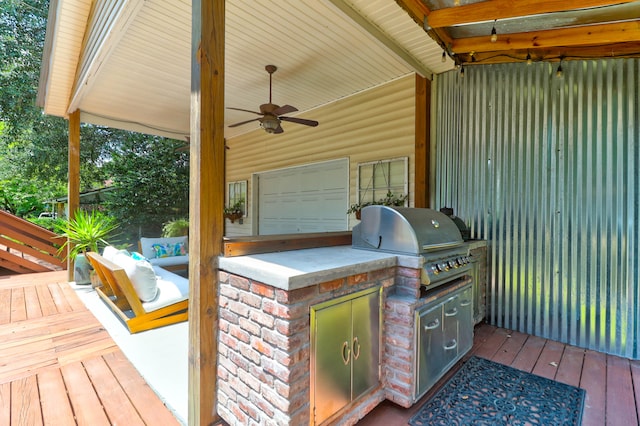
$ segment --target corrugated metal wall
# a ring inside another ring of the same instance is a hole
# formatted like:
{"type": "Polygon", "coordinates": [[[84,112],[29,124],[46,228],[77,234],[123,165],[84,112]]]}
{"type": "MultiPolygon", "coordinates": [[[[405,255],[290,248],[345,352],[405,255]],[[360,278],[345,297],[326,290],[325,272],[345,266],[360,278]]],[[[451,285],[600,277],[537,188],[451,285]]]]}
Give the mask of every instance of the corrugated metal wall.
{"type": "Polygon", "coordinates": [[[434,107],[433,206],[451,206],[470,225],[473,237],[488,240],[490,257],[489,296],[489,319],[492,324],[588,348],[633,358],[639,358],[638,343],[640,306],[639,225],[640,61],[635,59],[563,61],[563,78],[556,76],[557,63],[491,65],[467,67],[463,79],[457,71],[439,75],[435,79],[434,107]]]}

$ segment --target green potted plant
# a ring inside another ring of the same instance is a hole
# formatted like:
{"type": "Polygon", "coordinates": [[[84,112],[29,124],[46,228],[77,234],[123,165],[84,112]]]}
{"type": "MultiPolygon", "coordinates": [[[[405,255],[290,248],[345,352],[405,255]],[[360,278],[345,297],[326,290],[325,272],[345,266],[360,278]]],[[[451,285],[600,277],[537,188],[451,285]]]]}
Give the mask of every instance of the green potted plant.
{"type": "Polygon", "coordinates": [[[70,247],[67,256],[74,261],[74,279],[77,284],[87,284],[91,283],[90,273],[91,269],[89,264],[85,257],[85,253],[89,251],[97,252],[109,243],[105,240],[118,228],[114,218],[97,211],[87,212],[83,210],[78,210],[73,218],[63,220],[58,226],[57,230],[62,236],[68,238],[57,253],[62,254],[70,247]]]}
{"type": "Polygon", "coordinates": [[[352,204],[347,212],[347,214],[355,213],[356,219],[360,220],[361,209],[367,206],[372,205],[399,206],[403,206],[408,198],[408,194],[403,194],[399,195],[395,194],[391,191],[388,191],[386,196],[376,201],[363,202],[359,203],[352,204]]]}
{"type": "Polygon", "coordinates": [[[243,217],[244,213],[243,206],[244,208],[244,199],[239,199],[233,204],[224,208],[224,217],[228,219],[234,224],[234,221],[243,217]]]}

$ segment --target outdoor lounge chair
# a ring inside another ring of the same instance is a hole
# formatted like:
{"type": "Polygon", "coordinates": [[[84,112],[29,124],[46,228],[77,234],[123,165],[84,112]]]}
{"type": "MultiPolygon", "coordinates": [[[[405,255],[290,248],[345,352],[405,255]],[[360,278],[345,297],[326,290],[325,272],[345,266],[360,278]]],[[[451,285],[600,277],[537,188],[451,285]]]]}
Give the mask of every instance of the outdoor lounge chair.
{"type": "Polygon", "coordinates": [[[158,267],[152,268],[157,275],[157,293],[154,298],[143,303],[124,268],[96,253],[90,252],[86,254],[103,285],[95,289],[103,300],[120,318],[128,328],[130,332],[134,333],[188,320],[188,281],[184,278],[158,267]]]}

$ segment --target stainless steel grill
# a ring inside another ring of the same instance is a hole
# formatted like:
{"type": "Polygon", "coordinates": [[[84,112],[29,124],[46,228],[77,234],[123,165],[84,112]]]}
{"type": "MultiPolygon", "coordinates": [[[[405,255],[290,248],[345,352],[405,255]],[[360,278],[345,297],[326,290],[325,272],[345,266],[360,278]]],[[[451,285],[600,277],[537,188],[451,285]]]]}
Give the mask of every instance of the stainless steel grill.
{"type": "Polygon", "coordinates": [[[424,208],[406,208],[376,205],[365,207],[361,213],[361,222],[352,229],[352,246],[355,248],[394,253],[411,256],[421,256],[423,260],[421,284],[429,289],[446,283],[466,274],[471,270],[470,260],[458,227],[447,215],[435,210],[424,208]]]}
{"type": "Polygon", "coordinates": [[[361,222],[352,229],[352,244],[354,248],[382,251],[421,258],[422,269],[419,292],[397,285],[395,291],[405,297],[419,294],[419,300],[412,303],[409,309],[414,317],[414,334],[415,342],[413,359],[415,360],[413,402],[421,397],[471,348],[473,340],[472,266],[459,229],[453,220],[445,214],[434,210],[421,208],[399,208],[375,205],[364,208],[361,213],[361,222]]]}

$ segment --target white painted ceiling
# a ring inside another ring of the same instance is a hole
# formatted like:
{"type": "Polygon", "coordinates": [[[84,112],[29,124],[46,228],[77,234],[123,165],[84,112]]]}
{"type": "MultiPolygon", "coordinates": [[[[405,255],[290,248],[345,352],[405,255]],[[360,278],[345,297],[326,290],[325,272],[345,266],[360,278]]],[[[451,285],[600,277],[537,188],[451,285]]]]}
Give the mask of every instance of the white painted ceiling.
{"type": "MultiPolygon", "coordinates": [[[[279,67],[273,77],[273,102],[280,105],[288,104],[297,107],[300,112],[287,115],[313,119],[314,108],[415,72],[427,77],[454,68],[451,61],[442,62],[442,51],[394,0],[326,0],[254,1],[226,0],[226,29],[225,106],[256,110],[269,99],[269,76],[265,69],[267,63],[279,67]]],[[[191,46],[191,2],[184,0],[141,0],[92,2],[88,0],[52,0],[46,51],[44,56],[39,101],[48,114],[64,116],[80,108],[83,121],[183,139],[189,132],[191,46]],[[96,4],[106,5],[101,20],[96,4]]],[[[225,110],[225,136],[229,138],[259,128],[257,121],[232,129],[227,125],[257,117],[245,112],[225,110]]],[[[283,123],[285,129],[299,124],[283,123]]]]}

